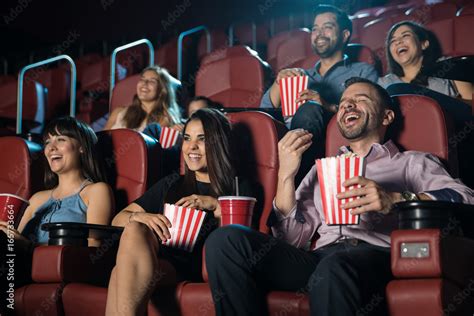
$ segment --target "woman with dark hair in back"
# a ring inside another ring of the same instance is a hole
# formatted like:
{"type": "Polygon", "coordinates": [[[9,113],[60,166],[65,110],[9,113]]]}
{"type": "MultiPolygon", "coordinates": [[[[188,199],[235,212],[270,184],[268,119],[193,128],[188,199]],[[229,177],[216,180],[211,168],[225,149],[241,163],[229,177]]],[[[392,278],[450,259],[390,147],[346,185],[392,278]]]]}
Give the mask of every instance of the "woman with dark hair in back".
{"type": "Polygon", "coordinates": [[[141,72],[141,76],[136,88],[136,93],[131,106],[123,106],[115,109],[111,114],[106,124],[104,129],[130,128],[139,131],[143,131],[149,123],[156,123],[162,126],[171,127],[176,125],[180,126],[181,115],[177,102],[176,104],[175,88],[173,85],[173,79],[166,69],[156,66],[146,68],[141,72]]]}
{"type": "MultiPolygon", "coordinates": [[[[185,174],[181,176],[174,174],[160,180],[141,197],[121,211],[113,220],[113,225],[125,227],[121,238],[115,266],[109,284],[106,315],[144,315],[148,301],[156,285],[159,271],[158,258],[163,258],[172,263],[180,280],[201,281],[202,249],[205,238],[218,226],[220,215],[220,208],[217,200],[217,196],[234,195],[234,178],[236,171],[231,146],[231,126],[226,117],[216,109],[201,109],[191,115],[184,127],[182,153],[185,163],[185,174]],[[165,203],[207,211],[207,215],[199,234],[197,242],[192,252],[161,245],[161,241],[165,241],[171,237],[169,230],[171,223],[163,214],[165,203]]],[[[239,188],[243,195],[253,196],[248,184],[242,182],[239,188]]]]}
{"type": "Polygon", "coordinates": [[[396,83],[409,83],[424,87],[451,97],[468,100],[472,100],[472,87],[471,83],[456,81],[430,76],[425,73],[425,70],[433,65],[442,55],[441,48],[435,36],[429,31],[422,26],[412,21],[403,21],[393,25],[388,34],[386,41],[386,53],[389,70],[389,74],[379,79],[378,83],[385,88],[391,84],[396,83]]]}
{"type": "MultiPolygon", "coordinates": [[[[113,214],[114,202],[112,191],[106,183],[94,150],[97,138],[93,130],[87,125],[71,117],[62,117],[51,122],[45,129],[43,134],[44,146],[44,155],[47,162],[45,168],[45,184],[46,190],[35,193],[29,200],[29,204],[22,217],[17,230],[14,229],[5,222],[0,221],[0,229],[10,238],[15,239],[15,248],[17,260],[15,279],[16,277],[16,287],[28,281],[31,271],[32,251],[37,244],[47,244],[49,237],[49,232],[41,230],[41,224],[56,222],[75,222],[99,224],[109,224],[113,214]]],[[[89,245],[97,245],[98,241],[90,240],[89,245]]]]}

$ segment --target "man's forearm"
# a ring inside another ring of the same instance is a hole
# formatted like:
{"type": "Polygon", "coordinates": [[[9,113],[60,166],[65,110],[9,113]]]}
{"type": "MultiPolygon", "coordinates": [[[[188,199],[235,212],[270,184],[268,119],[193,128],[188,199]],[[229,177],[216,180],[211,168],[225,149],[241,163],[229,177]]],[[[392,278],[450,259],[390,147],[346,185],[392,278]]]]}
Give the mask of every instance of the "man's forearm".
{"type": "Polygon", "coordinates": [[[296,203],[295,190],[294,176],[292,177],[280,176],[279,174],[278,178],[277,191],[275,199],[275,204],[278,209],[283,215],[287,215],[293,208],[296,203]]]}
{"type": "Polygon", "coordinates": [[[280,107],[281,100],[280,95],[279,86],[274,82],[270,89],[270,95],[269,93],[270,100],[274,108],[276,108],[280,107]]]}

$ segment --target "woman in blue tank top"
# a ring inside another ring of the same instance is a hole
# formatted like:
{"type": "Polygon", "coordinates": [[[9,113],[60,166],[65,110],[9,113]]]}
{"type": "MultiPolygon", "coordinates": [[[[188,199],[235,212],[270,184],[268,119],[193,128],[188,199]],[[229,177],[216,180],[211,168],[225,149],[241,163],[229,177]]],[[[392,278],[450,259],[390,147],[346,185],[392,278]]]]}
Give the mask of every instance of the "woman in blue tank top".
{"type": "MultiPolygon", "coordinates": [[[[62,117],[51,122],[46,128],[43,134],[44,148],[44,153],[47,163],[45,167],[45,186],[47,190],[35,193],[30,199],[30,203],[19,224],[18,230],[8,229],[5,222],[0,222],[0,229],[15,239],[17,255],[25,258],[25,274],[31,275],[31,259],[32,251],[36,245],[48,243],[48,232],[43,231],[39,228],[43,223],[58,222],[76,222],[100,224],[109,224],[112,218],[114,205],[113,194],[110,187],[104,182],[104,178],[93,150],[97,138],[93,130],[85,124],[71,117],[62,117]]],[[[96,240],[89,243],[96,244],[96,240]]]]}

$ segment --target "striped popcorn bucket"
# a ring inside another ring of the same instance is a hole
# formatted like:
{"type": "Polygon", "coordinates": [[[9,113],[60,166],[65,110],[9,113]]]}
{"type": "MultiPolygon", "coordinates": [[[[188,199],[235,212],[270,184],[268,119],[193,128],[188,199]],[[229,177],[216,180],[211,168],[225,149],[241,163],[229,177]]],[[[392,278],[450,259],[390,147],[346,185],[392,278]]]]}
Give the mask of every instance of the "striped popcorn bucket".
{"type": "Polygon", "coordinates": [[[321,194],[323,208],[326,224],[331,225],[355,225],[359,224],[360,216],[350,214],[351,209],[343,209],[342,205],[353,200],[353,198],[347,199],[337,199],[336,194],[352,189],[356,186],[347,188],[342,185],[344,181],[355,176],[363,176],[365,172],[364,157],[351,157],[339,156],[320,159],[316,160],[317,171],[321,194]]]}
{"type": "Polygon", "coordinates": [[[294,116],[298,108],[303,102],[296,102],[299,93],[307,88],[308,84],[308,76],[293,76],[281,79],[279,83],[281,102],[282,109],[282,113],[284,117],[290,116],[294,116]]]}
{"type": "Polygon", "coordinates": [[[172,128],[166,127],[162,127],[159,141],[163,149],[164,148],[169,148],[175,145],[179,137],[180,133],[178,130],[172,128]]]}
{"type": "Polygon", "coordinates": [[[164,214],[171,222],[172,226],[169,230],[171,235],[171,238],[161,243],[170,247],[182,249],[191,253],[195,245],[201,228],[205,218],[206,212],[195,209],[182,207],[170,204],[165,204],[164,210],[164,214]]]}

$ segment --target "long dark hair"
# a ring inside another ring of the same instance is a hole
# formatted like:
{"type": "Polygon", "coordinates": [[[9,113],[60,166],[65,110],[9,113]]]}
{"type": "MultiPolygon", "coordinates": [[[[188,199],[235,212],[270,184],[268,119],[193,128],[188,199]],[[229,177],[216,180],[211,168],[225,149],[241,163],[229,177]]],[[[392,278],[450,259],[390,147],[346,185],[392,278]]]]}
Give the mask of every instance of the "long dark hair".
{"type": "Polygon", "coordinates": [[[150,114],[148,115],[141,105],[141,101],[136,94],[134,95],[132,105],[127,108],[127,111],[124,117],[126,128],[137,129],[145,119],[147,124],[155,122],[165,126],[168,126],[176,124],[180,122],[181,116],[178,106],[176,102],[175,89],[172,83],[172,78],[166,69],[156,66],[152,66],[144,69],[141,73],[141,75],[148,71],[154,71],[158,76],[158,89],[154,107],[150,114]]]}
{"type": "MultiPolygon", "coordinates": [[[[105,180],[104,174],[96,156],[96,152],[94,147],[97,142],[97,137],[95,133],[88,125],[81,121],[69,116],[64,116],[51,121],[46,127],[43,133],[43,141],[46,141],[50,135],[54,136],[63,135],[74,139],[78,141],[84,152],[80,154],[80,164],[82,176],[94,182],[104,182],[105,180]]],[[[50,189],[56,187],[58,184],[58,176],[51,169],[48,163],[46,163],[44,180],[46,189],[50,189]]]]}
{"type": "MultiPolygon", "coordinates": [[[[233,195],[234,178],[236,173],[234,166],[233,155],[231,147],[231,126],[229,120],[218,109],[206,108],[197,111],[193,113],[184,126],[185,132],[189,122],[196,120],[202,121],[205,137],[205,147],[206,157],[211,189],[214,196],[233,195]]],[[[194,172],[190,170],[185,165],[185,183],[192,183],[196,181],[194,172]]]]}
{"type": "Polygon", "coordinates": [[[390,51],[390,41],[395,31],[402,26],[408,26],[412,31],[420,43],[428,40],[429,45],[426,49],[422,51],[423,59],[421,68],[416,77],[411,82],[411,83],[423,86],[428,86],[428,76],[423,71],[428,67],[433,65],[442,55],[441,47],[438,40],[434,34],[417,23],[412,21],[402,21],[392,26],[388,33],[385,44],[386,46],[386,54],[389,71],[399,77],[403,77],[404,73],[403,69],[393,58],[390,51]]]}

